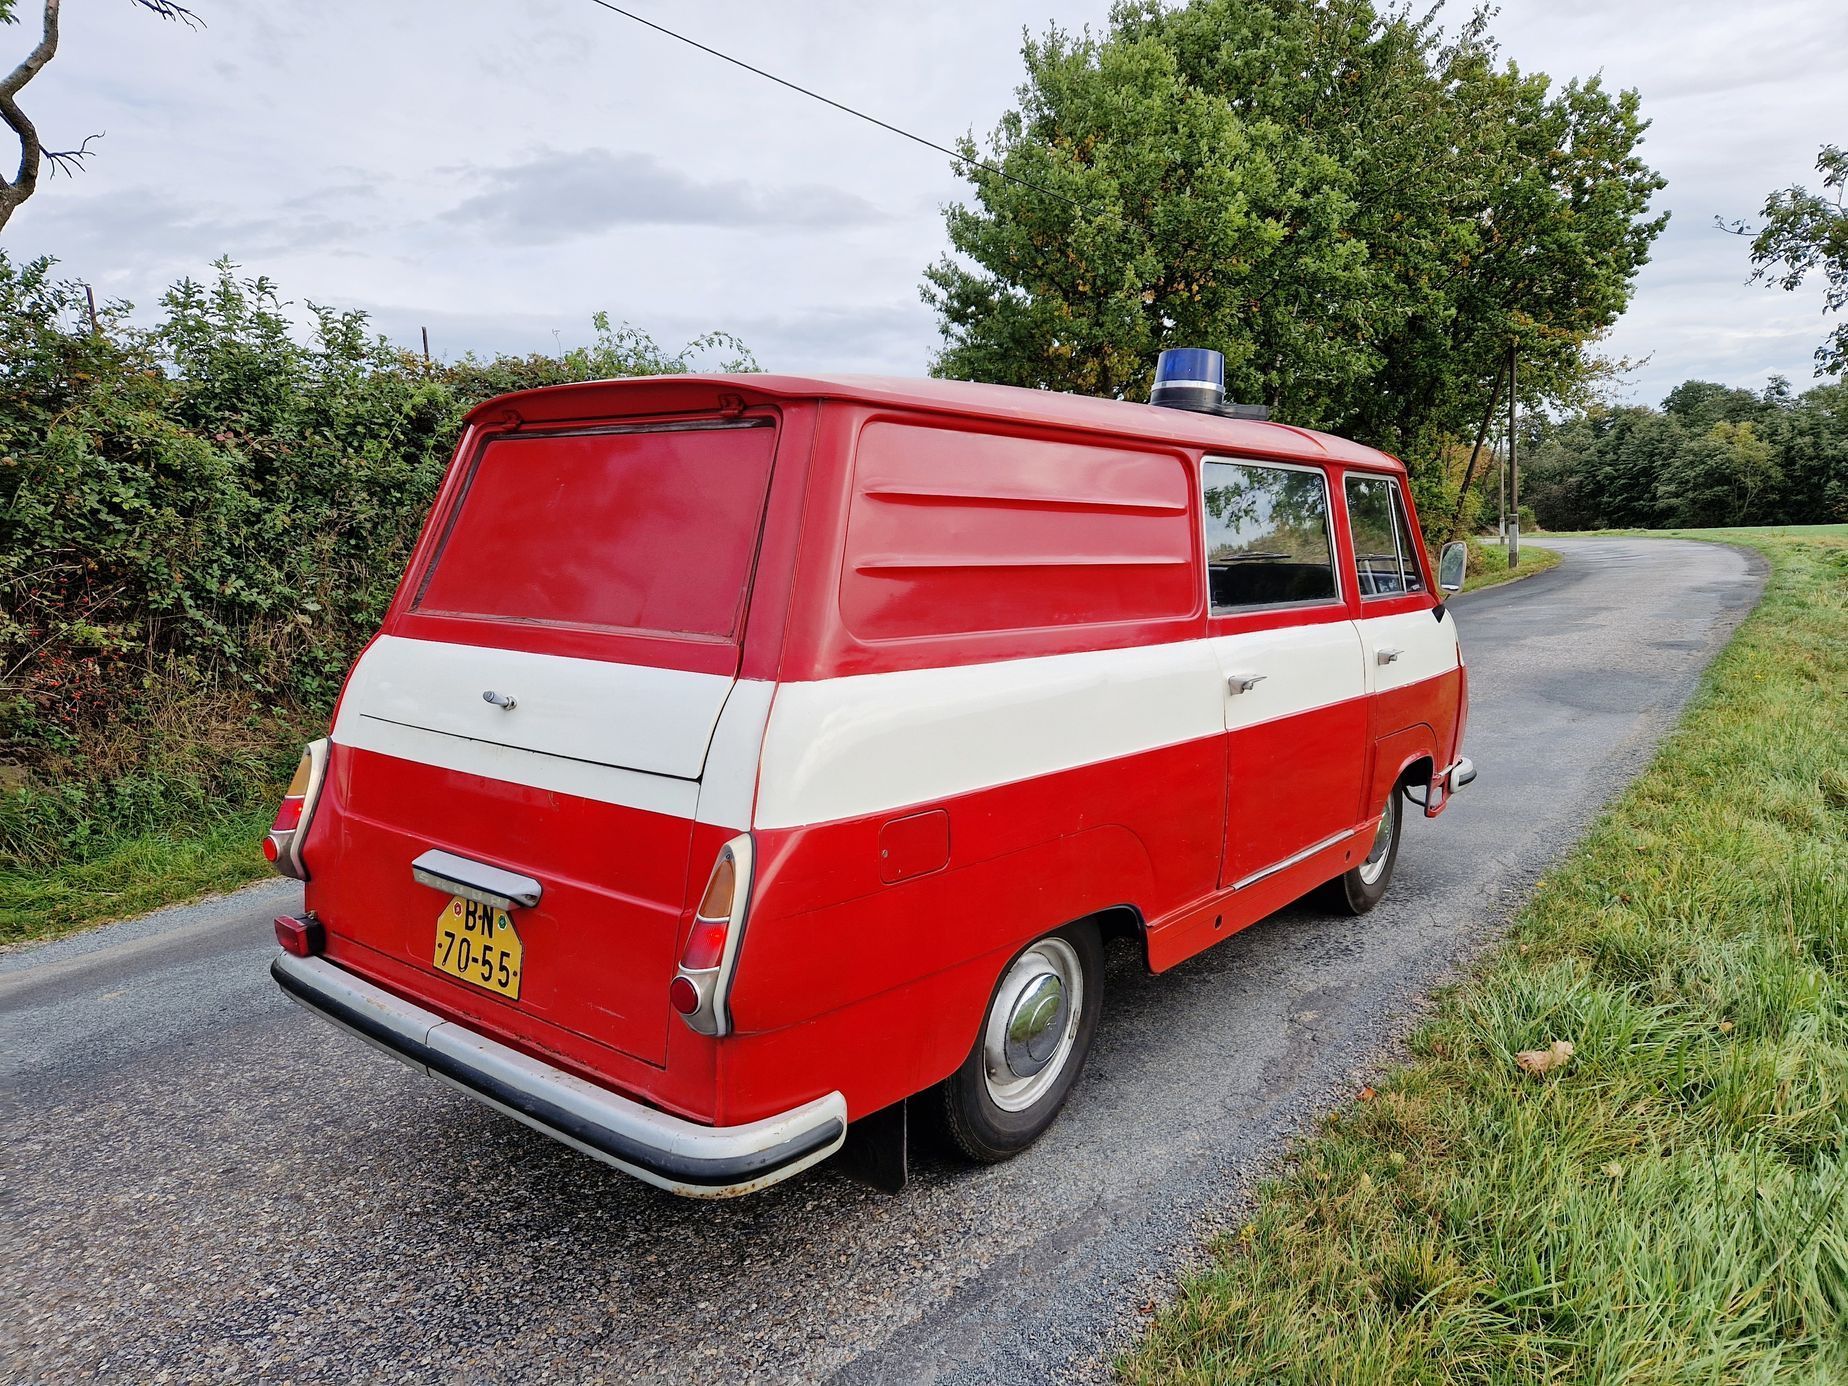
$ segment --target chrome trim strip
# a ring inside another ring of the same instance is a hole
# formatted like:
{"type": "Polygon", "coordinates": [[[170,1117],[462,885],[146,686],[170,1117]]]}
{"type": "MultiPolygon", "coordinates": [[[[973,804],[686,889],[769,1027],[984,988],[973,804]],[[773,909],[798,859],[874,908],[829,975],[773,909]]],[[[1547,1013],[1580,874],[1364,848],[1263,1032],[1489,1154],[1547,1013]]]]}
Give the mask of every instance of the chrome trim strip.
{"type": "Polygon", "coordinates": [[[730,1197],[764,1188],[825,1159],[843,1144],[848,1123],[845,1099],[836,1091],[774,1116],[731,1127],[706,1126],[648,1107],[454,1023],[383,990],[321,958],[299,958],[283,952],[271,964],[272,977],[289,996],[310,1011],[529,1126],[622,1171],[676,1194],[704,1198],[730,1197]]]}
{"type": "MultiPolygon", "coordinates": [[[[734,891],[731,911],[726,921],[727,929],[720,960],[714,968],[691,970],[682,965],[677,967],[676,976],[686,978],[693,984],[701,999],[700,1006],[690,1014],[682,1014],[681,1019],[696,1033],[717,1037],[731,1034],[729,995],[738,953],[748,921],[749,905],[754,879],[754,839],[749,831],[734,837],[724,844],[712,870],[716,871],[719,860],[729,853],[734,865],[734,891]]],[[[696,920],[719,921],[696,913],[696,920]]]]}
{"type": "Polygon", "coordinates": [[[437,849],[430,849],[412,862],[412,875],[415,882],[495,908],[506,910],[517,906],[534,907],[541,899],[542,887],[537,879],[437,849]]]}
{"type": "Polygon", "coordinates": [[[519,431],[494,435],[500,441],[530,441],[572,437],[679,432],[721,431],[773,427],[777,421],[769,415],[758,414],[734,418],[697,418],[671,419],[625,424],[529,426],[519,431]]]}
{"type": "Polygon", "coordinates": [[[1355,835],[1360,829],[1356,828],[1341,831],[1286,858],[1262,869],[1234,883],[1231,889],[1236,892],[1291,867],[1344,840],[1355,835]]]}

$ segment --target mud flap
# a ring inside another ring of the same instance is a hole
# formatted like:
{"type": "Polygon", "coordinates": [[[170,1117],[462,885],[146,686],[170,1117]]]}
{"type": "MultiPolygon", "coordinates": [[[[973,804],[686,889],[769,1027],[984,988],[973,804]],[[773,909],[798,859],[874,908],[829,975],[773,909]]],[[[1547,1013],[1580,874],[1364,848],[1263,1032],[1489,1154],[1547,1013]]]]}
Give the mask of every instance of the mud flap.
{"type": "Polygon", "coordinates": [[[908,1100],[901,1101],[850,1124],[839,1158],[845,1172],[887,1193],[898,1193],[905,1187],[908,1177],[908,1100]]]}

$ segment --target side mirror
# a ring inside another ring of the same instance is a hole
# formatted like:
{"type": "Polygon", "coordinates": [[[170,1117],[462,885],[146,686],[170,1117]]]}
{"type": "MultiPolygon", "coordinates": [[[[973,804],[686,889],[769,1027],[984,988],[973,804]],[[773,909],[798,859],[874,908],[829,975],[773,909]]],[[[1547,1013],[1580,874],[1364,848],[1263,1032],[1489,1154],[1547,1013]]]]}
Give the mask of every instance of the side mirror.
{"type": "Polygon", "coordinates": [[[1454,593],[1460,590],[1464,584],[1468,557],[1468,543],[1456,540],[1445,545],[1441,552],[1438,567],[1438,585],[1444,593],[1454,593]]]}

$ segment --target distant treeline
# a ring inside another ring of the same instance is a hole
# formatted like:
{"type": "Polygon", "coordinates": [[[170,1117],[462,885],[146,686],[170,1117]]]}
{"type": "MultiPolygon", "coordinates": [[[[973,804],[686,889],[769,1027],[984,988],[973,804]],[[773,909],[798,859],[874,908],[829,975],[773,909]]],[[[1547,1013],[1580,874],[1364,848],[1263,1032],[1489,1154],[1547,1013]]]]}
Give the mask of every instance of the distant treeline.
{"type": "Polygon", "coordinates": [[[1760,393],[1704,381],[1687,381],[1670,392],[1660,407],[1597,407],[1556,422],[1536,417],[1522,432],[1521,498],[1545,528],[1558,530],[1848,522],[1848,383],[1823,384],[1799,395],[1779,376],[1760,393]]]}

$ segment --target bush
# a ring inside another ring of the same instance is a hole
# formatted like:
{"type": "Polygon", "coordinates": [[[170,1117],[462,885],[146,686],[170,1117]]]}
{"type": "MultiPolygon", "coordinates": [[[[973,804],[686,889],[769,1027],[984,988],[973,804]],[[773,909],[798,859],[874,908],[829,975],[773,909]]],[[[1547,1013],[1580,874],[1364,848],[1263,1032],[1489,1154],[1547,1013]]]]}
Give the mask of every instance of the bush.
{"type": "Polygon", "coordinates": [[[249,802],[287,774],[304,733],[323,722],[356,651],[378,626],[443,471],[464,413],[480,400],[511,389],[568,381],[689,370],[694,354],[729,353],[724,369],[756,368],[737,340],[716,333],[670,355],[644,333],[595,316],[596,344],[564,355],[429,363],[371,334],[365,315],[310,305],[307,338],[301,339],[274,284],[220,260],[209,283],[182,280],[165,294],[154,327],[133,326],[126,303],[105,305],[92,332],[79,285],[54,278],[50,259],[17,266],[0,252],[0,867],[83,856],[120,835],[216,804],[249,802]]]}

